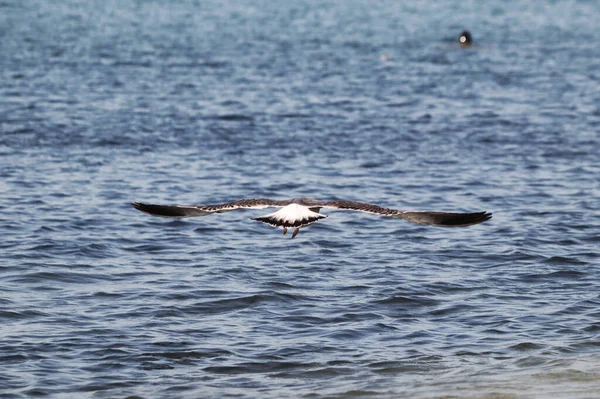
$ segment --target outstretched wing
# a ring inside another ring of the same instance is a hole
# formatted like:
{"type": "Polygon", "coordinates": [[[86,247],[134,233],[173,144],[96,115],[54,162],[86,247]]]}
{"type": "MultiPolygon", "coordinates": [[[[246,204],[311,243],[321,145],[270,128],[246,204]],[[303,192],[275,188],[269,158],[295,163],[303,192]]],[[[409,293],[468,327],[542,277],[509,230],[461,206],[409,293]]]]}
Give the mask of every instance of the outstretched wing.
{"type": "Polygon", "coordinates": [[[417,224],[443,226],[468,226],[481,223],[491,219],[492,214],[487,212],[461,213],[456,213],[429,211],[409,211],[386,208],[371,204],[352,201],[339,200],[335,201],[328,201],[321,206],[325,208],[360,211],[385,216],[403,219],[417,224]]]}
{"type": "Polygon", "coordinates": [[[253,199],[244,199],[233,202],[215,205],[196,205],[192,206],[147,204],[135,202],[131,205],[136,209],[154,216],[178,218],[204,216],[214,213],[220,213],[243,209],[261,209],[271,207],[280,207],[290,204],[289,200],[253,199]]]}
{"type": "Polygon", "coordinates": [[[396,215],[391,215],[391,217],[401,218],[408,221],[419,224],[454,227],[467,226],[478,224],[486,221],[492,219],[492,214],[488,212],[458,213],[427,211],[400,211],[400,213],[396,215]]]}

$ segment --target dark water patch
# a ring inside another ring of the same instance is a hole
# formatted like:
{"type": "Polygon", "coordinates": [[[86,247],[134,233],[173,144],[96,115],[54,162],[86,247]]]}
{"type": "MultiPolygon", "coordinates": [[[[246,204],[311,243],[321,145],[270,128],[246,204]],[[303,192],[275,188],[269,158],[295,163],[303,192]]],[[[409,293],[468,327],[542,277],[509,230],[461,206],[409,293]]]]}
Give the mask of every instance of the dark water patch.
{"type": "MultiPolygon", "coordinates": [[[[600,234],[597,235],[585,237],[580,238],[582,242],[596,243],[600,242],[600,234]]],[[[595,254],[596,257],[599,254],[595,254]]]]}
{"type": "Polygon", "coordinates": [[[100,381],[97,381],[87,384],[80,385],[75,387],[75,392],[81,392],[85,393],[90,392],[97,392],[108,391],[123,388],[132,388],[138,385],[138,381],[133,380],[131,381],[114,381],[114,379],[109,377],[96,377],[95,379],[100,381]]]}
{"type": "Polygon", "coordinates": [[[195,361],[199,359],[210,359],[227,357],[233,355],[232,352],[224,350],[210,350],[202,351],[192,350],[190,351],[181,351],[159,352],[150,352],[142,354],[141,358],[149,361],[153,359],[168,360],[184,363],[188,363],[190,361],[195,361]]]}
{"type": "Polygon", "coordinates": [[[152,312],[152,317],[157,318],[184,318],[185,316],[185,312],[175,307],[165,307],[158,310],[152,312]]]}
{"type": "Polygon", "coordinates": [[[100,291],[96,291],[98,292],[94,292],[92,295],[99,298],[121,298],[125,295],[124,294],[116,292],[110,292],[100,291]]]}
{"type": "Polygon", "coordinates": [[[7,355],[3,356],[1,363],[7,365],[24,362],[30,359],[28,358],[30,357],[20,354],[16,354],[12,355],[7,355]]]}
{"type": "MultiPolygon", "coordinates": [[[[168,393],[172,392],[176,394],[184,393],[184,392],[196,389],[199,388],[195,385],[177,385],[166,388],[164,391],[168,393]]],[[[125,399],[142,399],[144,398],[138,397],[129,397],[125,399]]]]}
{"type": "Polygon", "coordinates": [[[231,64],[229,62],[225,61],[206,61],[204,62],[203,62],[199,65],[209,68],[218,69],[227,67],[231,64]]]}
{"type": "Polygon", "coordinates": [[[8,322],[12,320],[29,319],[48,316],[48,314],[44,312],[33,310],[16,311],[6,310],[0,310],[0,318],[6,322],[8,322]]]}
{"type": "MultiPolygon", "coordinates": [[[[552,256],[545,261],[550,264],[569,265],[585,265],[588,263],[577,259],[572,257],[552,256]]],[[[575,274],[579,273],[583,274],[582,272],[572,271],[567,271],[562,273],[573,273],[574,278],[575,274]]]]}
{"type": "Polygon", "coordinates": [[[421,359],[416,359],[413,361],[390,361],[376,362],[368,364],[369,369],[378,374],[387,375],[400,375],[403,373],[424,373],[431,372],[432,364],[421,359]]]}
{"type": "Polygon", "coordinates": [[[124,251],[140,253],[149,253],[167,251],[173,248],[167,244],[162,245],[156,244],[141,244],[139,245],[130,246],[122,248],[124,251]]]}
{"type": "Polygon", "coordinates": [[[351,323],[365,321],[376,320],[384,317],[375,313],[362,312],[360,313],[345,313],[330,320],[333,323],[339,324],[344,323],[351,323]]]}
{"type": "Polygon", "coordinates": [[[8,299],[4,298],[0,298],[0,305],[4,307],[8,307],[14,305],[14,302],[8,299]]]}
{"type": "Polygon", "coordinates": [[[161,363],[142,363],[140,367],[144,370],[170,370],[175,368],[175,367],[169,364],[161,363]]]}
{"type": "Polygon", "coordinates": [[[522,352],[526,352],[540,350],[544,348],[546,346],[530,342],[523,342],[510,346],[509,349],[512,350],[522,352]]]}
{"type": "Polygon", "coordinates": [[[401,108],[414,106],[419,104],[419,101],[417,100],[408,100],[410,101],[397,102],[393,103],[389,103],[385,104],[386,107],[395,108],[401,108]]]}
{"type": "Polygon", "coordinates": [[[481,291],[486,290],[490,286],[483,284],[478,280],[472,281],[465,280],[461,283],[456,283],[442,282],[438,281],[426,285],[428,292],[432,294],[448,294],[466,292],[481,291]]]}
{"type": "Polygon", "coordinates": [[[65,254],[80,256],[84,258],[95,258],[99,259],[106,258],[112,258],[115,254],[112,246],[105,243],[91,243],[78,246],[75,248],[65,251],[65,254]]]}
{"type": "Polygon", "coordinates": [[[341,286],[335,290],[339,291],[344,292],[350,292],[354,293],[354,292],[363,294],[367,292],[373,288],[371,286],[359,285],[353,285],[351,286],[341,286]]]}
{"type": "Polygon", "coordinates": [[[372,390],[368,390],[354,389],[343,392],[339,394],[334,394],[328,397],[333,399],[340,398],[365,398],[380,397],[381,395],[385,395],[385,392],[378,391],[372,390]]]}
{"type": "Polygon", "coordinates": [[[600,304],[596,301],[582,301],[566,306],[561,309],[556,311],[556,314],[563,314],[568,316],[570,314],[578,314],[585,315],[588,317],[592,318],[596,316],[596,313],[600,313],[596,310],[600,304]]]}
{"type": "Polygon", "coordinates": [[[325,379],[353,374],[353,367],[323,367],[321,368],[317,368],[310,370],[300,370],[302,371],[294,370],[292,372],[278,373],[273,375],[274,378],[296,378],[301,377],[313,379],[325,379]]]}
{"type": "MultiPolygon", "coordinates": [[[[393,330],[398,332],[399,328],[383,323],[376,323],[374,326],[373,330],[376,331],[386,330],[391,331],[393,330]]],[[[377,315],[380,317],[382,316],[377,315]]]]}
{"type": "Polygon", "coordinates": [[[216,115],[203,117],[206,119],[211,119],[223,121],[238,122],[251,122],[255,120],[253,116],[241,114],[225,114],[221,115],[216,115]]]}
{"type": "Polygon", "coordinates": [[[257,306],[261,304],[272,303],[282,303],[300,301],[305,300],[300,296],[283,293],[275,293],[273,294],[258,294],[233,298],[215,300],[202,302],[182,307],[181,311],[186,314],[190,315],[209,314],[233,312],[257,306]]]}
{"type": "Polygon", "coordinates": [[[33,272],[11,277],[10,281],[17,283],[28,284],[41,284],[45,283],[50,284],[56,282],[71,284],[91,284],[113,280],[111,276],[105,274],[89,273],[68,272],[64,271],[57,271],[55,272],[33,272]]]}
{"type": "Polygon", "coordinates": [[[284,113],[280,114],[276,114],[275,116],[279,118],[286,119],[301,119],[312,118],[313,116],[309,114],[297,113],[284,113]]]}
{"type": "Polygon", "coordinates": [[[455,304],[457,305],[446,306],[430,311],[429,314],[436,317],[444,316],[459,316],[462,314],[467,314],[476,308],[474,305],[464,304],[455,304]]]}
{"type": "Polygon", "coordinates": [[[450,60],[445,54],[430,54],[432,55],[427,55],[422,57],[418,59],[418,62],[422,62],[429,63],[436,65],[451,65],[452,62],[450,60]]]}
{"type": "Polygon", "coordinates": [[[441,303],[437,300],[429,298],[417,297],[413,298],[399,295],[395,295],[384,299],[374,301],[375,304],[380,305],[388,305],[393,306],[395,305],[412,308],[415,307],[424,307],[435,306],[441,303]]]}
{"type": "Polygon", "coordinates": [[[345,248],[350,248],[354,247],[354,243],[350,242],[337,238],[335,239],[326,240],[322,239],[312,240],[312,245],[316,246],[320,248],[322,254],[326,254],[331,252],[335,252],[345,248]]]}
{"type": "Polygon", "coordinates": [[[386,163],[374,162],[368,162],[360,165],[361,168],[370,169],[378,168],[387,166],[387,164],[386,163]]]}
{"type": "Polygon", "coordinates": [[[294,327],[298,328],[307,329],[323,324],[330,324],[331,320],[327,318],[318,317],[314,316],[306,315],[305,312],[300,312],[303,314],[288,316],[280,317],[280,320],[294,327]]]}
{"type": "Polygon", "coordinates": [[[288,283],[276,281],[269,281],[263,284],[263,288],[267,288],[279,290],[291,290],[299,288],[294,285],[288,283]]]}
{"type": "Polygon", "coordinates": [[[13,130],[6,131],[5,134],[8,135],[25,135],[34,134],[37,132],[32,128],[25,127],[21,127],[13,130]]]}
{"type": "Polygon", "coordinates": [[[582,271],[570,270],[563,271],[559,271],[546,273],[532,274],[527,274],[519,277],[520,280],[525,281],[529,281],[534,282],[538,281],[559,280],[567,280],[580,279],[585,277],[586,273],[582,271]]]}
{"type": "Polygon", "coordinates": [[[592,333],[596,333],[600,332],[600,324],[592,324],[582,329],[586,332],[592,333]]]}
{"type": "Polygon", "coordinates": [[[194,229],[194,232],[208,235],[213,234],[219,232],[221,232],[225,229],[220,228],[210,227],[199,227],[194,229]]]}
{"type": "Polygon", "coordinates": [[[211,366],[204,368],[204,371],[211,373],[222,374],[237,374],[260,373],[272,373],[291,370],[302,370],[311,369],[319,366],[318,363],[285,362],[284,362],[250,362],[229,366],[211,366]]]}

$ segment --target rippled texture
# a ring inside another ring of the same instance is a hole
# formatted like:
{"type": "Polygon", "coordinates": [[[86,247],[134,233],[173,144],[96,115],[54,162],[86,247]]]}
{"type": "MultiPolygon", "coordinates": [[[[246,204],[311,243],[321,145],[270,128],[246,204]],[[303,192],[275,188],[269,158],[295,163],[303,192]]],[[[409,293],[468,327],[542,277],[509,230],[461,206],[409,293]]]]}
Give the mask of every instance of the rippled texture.
{"type": "Polygon", "coordinates": [[[600,215],[600,63],[598,1],[491,2],[297,1],[26,1],[0,0],[0,397],[183,397],[432,398],[593,397],[600,389],[600,215]],[[336,211],[292,240],[281,237],[281,231],[247,220],[265,211],[236,212],[191,220],[167,220],[143,215],[129,206],[130,201],[190,204],[214,203],[246,197],[301,197],[358,199],[393,208],[494,212],[492,221],[465,229],[432,228],[374,216],[336,211]],[[472,30],[475,46],[463,50],[456,42],[462,29],[472,30]]]}

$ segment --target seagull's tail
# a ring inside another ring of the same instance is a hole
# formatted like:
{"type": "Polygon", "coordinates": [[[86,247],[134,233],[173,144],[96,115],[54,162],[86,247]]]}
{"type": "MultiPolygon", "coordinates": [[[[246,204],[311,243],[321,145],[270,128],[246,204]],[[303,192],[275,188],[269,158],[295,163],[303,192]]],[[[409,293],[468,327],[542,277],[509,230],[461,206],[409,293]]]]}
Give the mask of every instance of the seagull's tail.
{"type": "Polygon", "coordinates": [[[253,220],[268,224],[275,227],[290,228],[298,228],[310,225],[321,219],[329,217],[325,215],[306,209],[302,215],[289,215],[285,213],[285,208],[280,209],[282,210],[263,216],[254,218],[251,219],[253,220]]]}

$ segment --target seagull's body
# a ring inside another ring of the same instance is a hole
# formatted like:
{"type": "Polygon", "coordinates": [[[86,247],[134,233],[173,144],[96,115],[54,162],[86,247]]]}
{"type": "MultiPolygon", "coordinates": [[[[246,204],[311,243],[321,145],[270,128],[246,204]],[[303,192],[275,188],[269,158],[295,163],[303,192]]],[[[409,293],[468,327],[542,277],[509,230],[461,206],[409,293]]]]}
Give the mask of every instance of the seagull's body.
{"type": "Polygon", "coordinates": [[[189,206],[173,205],[161,205],[137,203],[131,203],[134,208],[154,216],[177,218],[203,216],[243,209],[260,209],[272,207],[279,207],[279,211],[251,219],[284,229],[283,234],[287,233],[288,228],[295,228],[292,239],[298,234],[300,228],[310,225],[321,219],[329,217],[320,213],[321,208],[359,211],[384,216],[403,219],[418,224],[440,226],[468,226],[481,223],[491,219],[491,213],[486,212],[464,213],[456,213],[429,211],[411,211],[386,208],[371,204],[344,200],[338,200],[326,201],[307,198],[298,198],[283,200],[276,200],[264,199],[243,199],[227,203],[215,205],[193,205],[189,206]]]}

